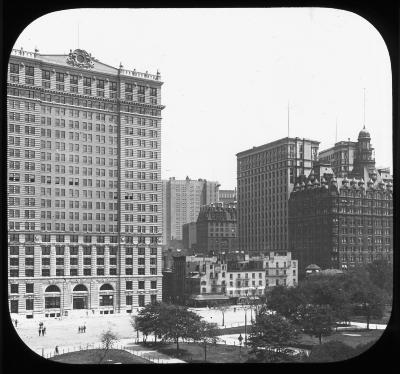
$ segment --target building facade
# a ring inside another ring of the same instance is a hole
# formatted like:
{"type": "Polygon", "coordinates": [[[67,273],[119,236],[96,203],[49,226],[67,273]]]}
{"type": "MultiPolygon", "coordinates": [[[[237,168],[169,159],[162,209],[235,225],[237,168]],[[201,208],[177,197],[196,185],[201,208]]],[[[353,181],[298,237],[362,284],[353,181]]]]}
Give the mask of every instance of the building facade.
{"type": "Polygon", "coordinates": [[[298,264],[297,260],[293,260],[290,252],[282,251],[271,252],[266,255],[251,257],[247,255],[243,259],[239,259],[226,261],[223,258],[215,256],[211,257],[191,256],[186,258],[186,291],[187,297],[198,295],[224,295],[229,297],[233,303],[237,302],[248,297],[259,297],[265,294],[266,290],[277,285],[296,286],[298,282],[298,264]]]}
{"type": "Polygon", "coordinates": [[[8,217],[9,297],[11,313],[26,314],[28,318],[38,314],[49,316],[58,316],[90,309],[97,313],[119,313],[161,299],[161,223],[162,219],[161,162],[161,82],[159,72],[155,75],[112,67],[99,61],[85,51],[78,49],[65,55],[49,55],[26,52],[22,50],[12,50],[9,62],[7,99],[8,121],[8,217]]]}
{"type": "Polygon", "coordinates": [[[289,214],[290,248],[294,257],[298,259],[300,276],[304,277],[307,266],[313,264],[323,269],[347,269],[379,259],[385,259],[392,263],[393,249],[393,200],[392,183],[385,183],[377,172],[371,172],[371,178],[365,183],[363,179],[336,178],[329,164],[318,164],[308,177],[299,177],[289,201],[289,214]]]}
{"type": "Polygon", "coordinates": [[[223,205],[220,201],[219,203],[202,206],[200,210],[196,224],[196,253],[203,253],[207,255],[214,255],[225,254],[229,252],[234,252],[238,249],[237,226],[237,217],[236,204],[223,205]]]}
{"type": "Polygon", "coordinates": [[[196,222],[191,222],[184,224],[182,228],[183,242],[183,247],[186,249],[193,249],[197,243],[197,229],[196,222]]]}
{"type": "Polygon", "coordinates": [[[296,177],[302,174],[308,174],[317,160],[319,142],[307,139],[293,138],[285,138],[241,152],[237,154],[238,224],[239,247],[246,252],[256,254],[279,250],[289,250],[288,231],[288,199],[293,188],[296,177]]]}
{"type": "Polygon", "coordinates": [[[233,190],[219,190],[219,202],[223,204],[224,205],[235,204],[237,201],[237,192],[236,188],[233,190]]]}
{"type": "Polygon", "coordinates": [[[341,177],[348,176],[349,172],[353,170],[355,157],[356,159],[357,142],[353,142],[349,140],[347,141],[342,141],[335,143],[334,147],[324,150],[319,153],[319,160],[323,163],[329,163],[331,166],[333,171],[337,177],[341,177]]]}
{"type": "Polygon", "coordinates": [[[202,205],[213,203],[218,201],[219,191],[219,183],[205,180],[204,179],[192,180],[188,177],[184,180],[176,180],[173,176],[167,180],[163,180],[163,206],[165,210],[163,214],[164,218],[163,227],[165,233],[164,238],[164,244],[168,245],[169,241],[174,240],[183,240],[182,228],[184,224],[196,221],[202,205]]]}
{"type": "Polygon", "coordinates": [[[360,131],[356,142],[350,141],[350,139],[336,143],[334,147],[324,150],[319,153],[319,160],[323,163],[329,163],[336,177],[341,178],[347,177],[351,179],[354,177],[359,179],[361,178],[365,181],[369,179],[374,172],[379,174],[385,183],[393,182],[393,178],[390,173],[390,169],[386,167],[376,168],[375,161],[375,151],[371,144],[371,136],[364,126],[362,130],[360,131]]]}

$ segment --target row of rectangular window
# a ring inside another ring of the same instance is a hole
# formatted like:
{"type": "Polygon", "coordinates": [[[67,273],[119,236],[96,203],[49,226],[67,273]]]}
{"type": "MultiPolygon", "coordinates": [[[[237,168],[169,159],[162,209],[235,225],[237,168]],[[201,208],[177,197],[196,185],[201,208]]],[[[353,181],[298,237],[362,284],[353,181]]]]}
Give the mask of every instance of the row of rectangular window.
{"type": "MultiPolygon", "coordinates": [[[[10,284],[10,294],[19,294],[19,284],[17,283],[14,283],[10,284]]],[[[26,283],[25,286],[25,294],[33,294],[34,292],[34,284],[32,283],[26,283]]],[[[131,281],[126,281],[126,290],[133,290],[133,282],[131,281]]],[[[145,289],[145,281],[138,281],[138,289],[145,289]]],[[[157,281],[150,281],[150,288],[152,289],[156,289],[157,287],[157,281]]]]}
{"type": "MultiPolygon", "coordinates": [[[[18,246],[12,245],[10,248],[10,256],[16,256],[20,255],[20,251],[18,246]]],[[[59,245],[55,247],[56,255],[59,256],[63,256],[65,253],[65,247],[59,245]]],[[[51,255],[51,246],[42,246],[41,250],[42,256],[51,255]]],[[[25,256],[34,256],[34,246],[25,246],[25,256]]],[[[70,246],[70,256],[77,256],[79,251],[78,246],[70,246]]],[[[92,256],[92,248],[85,246],[82,250],[83,255],[88,256],[92,256]]],[[[149,250],[145,248],[138,248],[137,255],[141,256],[145,256],[149,250]]],[[[109,256],[116,256],[118,252],[117,248],[111,247],[109,249],[109,256]]],[[[96,246],[96,251],[97,255],[104,255],[105,251],[105,248],[96,246]]],[[[133,256],[133,247],[127,247],[125,251],[126,256],[133,256]]],[[[150,255],[157,255],[157,248],[150,248],[150,255]]]]}
{"type": "MultiPolygon", "coordinates": [[[[11,278],[18,278],[20,274],[19,269],[15,269],[11,268],[9,272],[11,278]]],[[[34,269],[25,269],[25,277],[34,277],[34,269]]],[[[50,269],[43,268],[41,272],[41,276],[46,277],[50,277],[50,269]]],[[[66,276],[65,272],[63,268],[57,268],[55,276],[66,276]]],[[[88,268],[83,268],[83,276],[92,276],[92,269],[88,268]]],[[[71,276],[78,276],[78,268],[71,268],[69,274],[71,276]]],[[[111,267],[109,270],[109,275],[117,275],[117,268],[111,267]]],[[[98,268],[96,271],[96,275],[105,275],[105,272],[103,268],[98,268]]],[[[125,275],[133,275],[133,268],[125,268],[125,275]]],[[[138,268],[137,275],[145,275],[145,268],[138,268]]],[[[157,268],[150,268],[150,275],[157,275],[157,268]]]]}
{"type": "MultiPolygon", "coordinates": [[[[66,242],[65,238],[69,237],[70,241],[77,243],[79,240],[79,235],[71,235],[57,234],[54,236],[56,242],[66,242]]],[[[104,243],[104,236],[83,235],[83,243],[93,243],[94,238],[97,238],[97,243],[104,243]]],[[[10,234],[10,242],[20,242],[20,234],[10,234]]],[[[35,242],[35,236],[37,235],[31,234],[25,234],[25,242],[35,242]]],[[[51,242],[51,234],[41,234],[41,242],[51,242]]],[[[133,244],[133,236],[125,236],[125,244],[133,244]]],[[[118,243],[118,236],[109,236],[110,243],[118,243]]]]}

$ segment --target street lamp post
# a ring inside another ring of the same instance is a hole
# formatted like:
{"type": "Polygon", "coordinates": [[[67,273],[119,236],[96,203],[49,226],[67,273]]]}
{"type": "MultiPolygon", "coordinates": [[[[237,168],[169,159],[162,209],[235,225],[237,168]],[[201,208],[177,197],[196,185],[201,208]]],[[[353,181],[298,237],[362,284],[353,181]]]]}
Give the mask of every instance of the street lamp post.
{"type": "Polygon", "coordinates": [[[245,310],[245,346],[247,346],[247,307],[245,310]]]}
{"type": "Polygon", "coordinates": [[[136,341],[138,344],[139,338],[139,331],[137,327],[137,316],[135,316],[135,327],[137,336],[136,340],[138,341],[136,341]]]}
{"type": "Polygon", "coordinates": [[[239,342],[239,352],[240,362],[241,360],[241,350],[243,338],[241,334],[240,334],[238,338],[239,342]]]}

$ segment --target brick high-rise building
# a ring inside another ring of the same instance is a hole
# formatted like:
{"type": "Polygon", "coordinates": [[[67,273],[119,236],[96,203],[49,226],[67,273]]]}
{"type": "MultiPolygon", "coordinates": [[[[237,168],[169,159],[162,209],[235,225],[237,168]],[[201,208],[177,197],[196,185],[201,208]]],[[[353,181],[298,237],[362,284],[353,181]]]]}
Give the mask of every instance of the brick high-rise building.
{"type": "Polygon", "coordinates": [[[307,266],[314,264],[323,269],[347,269],[379,259],[385,259],[392,263],[393,249],[393,195],[391,182],[385,183],[378,173],[372,173],[371,178],[365,183],[363,179],[336,178],[329,164],[319,163],[313,170],[308,177],[300,176],[290,197],[289,208],[290,249],[299,263],[299,269],[300,277],[304,277],[307,266]]]}
{"type": "Polygon", "coordinates": [[[307,139],[302,139],[297,138],[285,138],[241,152],[237,154],[237,180],[238,202],[238,225],[239,249],[249,253],[264,253],[272,251],[288,250],[289,246],[288,237],[288,199],[294,185],[295,178],[301,174],[308,174],[317,158],[319,142],[307,139]]]}
{"type": "Polygon", "coordinates": [[[110,66],[96,59],[85,51],[78,49],[65,55],[49,55],[21,50],[12,50],[9,62],[8,79],[8,216],[9,296],[11,312],[32,315],[56,316],[84,309],[106,314],[125,311],[161,298],[161,171],[161,84],[160,76],[110,66]]]}
{"type": "Polygon", "coordinates": [[[226,254],[230,252],[235,252],[238,250],[237,227],[237,213],[236,204],[224,205],[220,201],[219,203],[202,206],[200,210],[196,224],[196,253],[202,253],[206,255],[217,255],[226,254]]]}
{"type": "Polygon", "coordinates": [[[163,244],[168,245],[169,241],[177,240],[181,241],[183,239],[182,230],[182,226],[187,223],[196,221],[200,210],[200,206],[218,202],[219,196],[219,183],[214,181],[209,181],[202,179],[192,180],[188,177],[184,180],[176,180],[173,176],[168,180],[163,180],[163,217],[163,244]]]}

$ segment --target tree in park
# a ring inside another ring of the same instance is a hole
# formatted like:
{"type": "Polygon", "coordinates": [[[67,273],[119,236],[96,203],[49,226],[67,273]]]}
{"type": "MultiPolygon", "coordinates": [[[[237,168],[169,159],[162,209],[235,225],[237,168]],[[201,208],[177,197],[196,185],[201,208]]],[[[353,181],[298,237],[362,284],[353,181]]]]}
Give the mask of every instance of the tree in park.
{"type": "Polygon", "coordinates": [[[184,339],[198,341],[209,342],[213,335],[217,331],[215,327],[209,326],[201,323],[201,317],[195,313],[187,309],[187,307],[163,303],[153,303],[145,306],[132,321],[132,325],[138,330],[142,332],[145,336],[152,334],[161,336],[163,341],[172,341],[176,343],[177,352],[179,350],[179,340],[184,339]]]}
{"type": "Polygon", "coordinates": [[[216,310],[217,309],[222,312],[222,326],[226,326],[225,325],[224,321],[225,322],[224,318],[225,316],[225,312],[229,309],[229,305],[227,304],[217,304],[216,306],[216,310]]]}
{"type": "Polygon", "coordinates": [[[382,318],[385,309],[385,305],[388,300],[388,295],[375,285],[371,281],[368,273],[365,268],[360,268],[348,273],[343,286],[348,290],[352,302],[355,307],[355,311],[366,318],[367,328],[368,330],[369,328],[371,318],[382,318]]]}
{"type": "Polygon", "coordinates": [[[104,359],[109,351],[119,340],[118,336],[110,329],[106,330],[108,331],[103,331],[100,337],[101,342],[103,347],[101,355],[100,354],[99,364],[103,362],[104,359]]]}
{"type": "Polygon", "coordinates": [[[377,287],[386,292],[390,299],[392,298],[393,288],[393,265],[386,260],[380,259],[381,260],[376,260],[366,265],[366,270],[372,283],[377,287]]]}
{"type": "Polygon", "coordinates": [[[197,336],[197,332],[196,330],[201,319],[201,317],[195,313],[187,309],[187,307],[174,305],[168,305],[163,309],[163,313],[160,317],[165,327],[162,333],[164,340],[174,341],[176,344],[177,351],[179,351],[179,339],[195,339],[197,336]]]}
{"type": "Polygon", "coordinates": [[[267,301],[266,308],[274,311],[289,319],[295,311],[298,306],[304,303],[304,296],[300,288],[290,288],[285,286],[279,285],[272,288],[268,293],[266,299],[267,301]]]}
{"type": "Polygon", "coordinates": [[[204,348],[204,361],[207,361],[207,345],[216,344],[220,340],[218,336],[220,335],[220,331],[216,323],[210,323],[200,320],[196,325],[194,330],[195,332],[193,338],[193,340],[202,344],[204,348]]]}
{"type": "Polygon", "coordinates": [[[371,318],[382,318],[384,313],[385,305],[385,298],[380,289],[375,286],[371,284],[369,288],[360,288],[354,291],[353,296],[353,300],[356,304],[358,312],[366,318],[367,330],[369,329],[370,322],[371,318]]]}
{"type": "Polygon", "coordinates": [[[293,350],[289,348],[292,344],[296,343],[298,335],[298,331],[290,321],[277,313],[269,314],[261,310],[255,322],[250,329],[250,335],[248,341],[251,348],[250,353],[255,355],[255,361],[260,362],[278,362],[293,361],[293,350]]]}
{"type": "Polygon", "coordinates": [[[329,305],[320,305],[309,304],[305,305],[301,305],[297,308],[296,312],[293,316],[293,320],[307,335],[318,337],[320,345],[322,342],[322,337],[331,335],[334,322],[334,312],[329,305]]]}
{"type": "Polygon", "coordinates": [[[157,335],[159,335],[162,330],[163,326],[163,322],[160,318],[163,305],[162,303],[157,302],[155,303],[148,304],[138,312],[137,316],[132,316],[131,325],[137,330],[142,332],[144,341],[145,343],[148,335],[154,334],[156,340],[157,335]]]}
{"type": "Polygon", "coordinates": [[[350,294],[343,288],[343,281],[344,277],[341,275],[314,275],[299,284],[299,288],[304,297],[306,304],[321,305],[328,305],[332,310],[334,319],[337,321],[349,321],[349,317],[351,312],[351,305],[350,294]]]}

